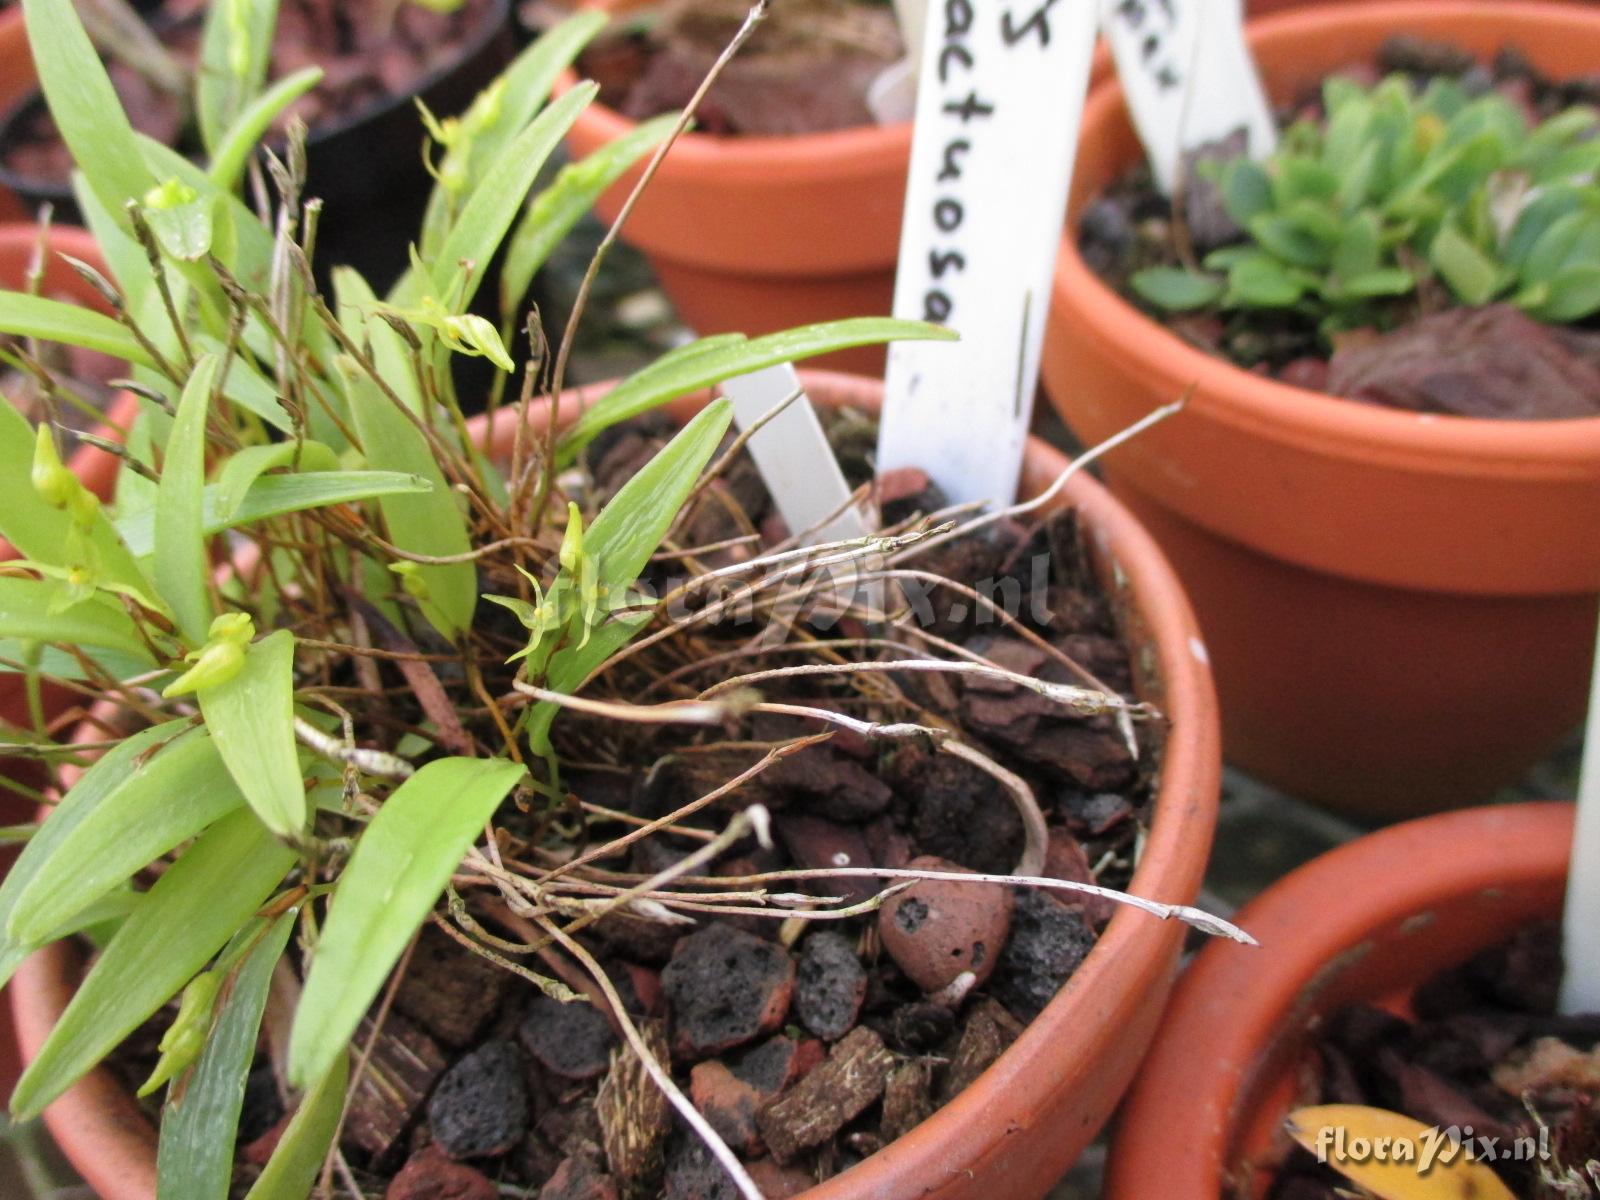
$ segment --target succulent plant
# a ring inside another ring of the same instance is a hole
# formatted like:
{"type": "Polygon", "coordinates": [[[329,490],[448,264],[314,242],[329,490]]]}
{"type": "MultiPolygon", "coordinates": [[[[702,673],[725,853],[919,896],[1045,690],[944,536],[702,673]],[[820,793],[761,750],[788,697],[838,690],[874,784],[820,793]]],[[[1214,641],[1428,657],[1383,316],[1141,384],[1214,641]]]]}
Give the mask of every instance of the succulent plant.
{"type": "Polygon", "coordinates": [[[1595,110],[1576,105],[1533,127],[1520,105],[1496,91],[1473,97],[1460,83],[1441,76],[1420,89],[1398,73],[1369,88],[1339,76],[1323,83],[1324,120],[1301,119],[1286,131],[1276,152],[1260,163],[1244,158],[1196,165],[1199,178],[1216,186],[1225,209],[1240,230],[1240,240],[1205,254],[1200,269],[1159,265],[1137,272],[1129,282],[1140,296],[1163,310],[1297,309],[1325,333],[1386,321],[1397,306],[1407,314],[1436,307],[1441,286],[1456,304],[1475,306],[1506,300],[1546,323],[1572,322],[1600,310],[1600,141],[1595,110]]]}

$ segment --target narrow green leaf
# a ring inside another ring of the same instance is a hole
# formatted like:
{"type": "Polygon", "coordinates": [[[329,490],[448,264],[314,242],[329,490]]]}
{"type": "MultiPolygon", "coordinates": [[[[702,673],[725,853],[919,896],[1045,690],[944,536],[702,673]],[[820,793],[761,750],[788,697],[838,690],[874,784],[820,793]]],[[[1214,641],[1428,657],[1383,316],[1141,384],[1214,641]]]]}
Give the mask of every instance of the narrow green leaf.
{"type": "MultiPolygon", "coordinates": [[[[70,830],[55,840],[51,856],[33,870],[31,879],[15,899],[6,928],[8,939],[23,945],[38,944],[85,907],[243,803],[212,738],[198,728],[176,738],[151,755],[125,767],[120,779],[104,792],[96,785],[93,810],[74,817],[70,830]]],[[[45,823],[59,820],[68,800],[45,823]]]]}
{"type": "Polygon", "coordinates": [[[248,927],[240,936],[254,939],[254,944],[232,972],[203,1051],[182,1086],[171,1089],[163,1109],[157,1155],[158,1195],[197,1200],[226,1200],[229,1193],[238,1123],[273,970],[280,959],[298,914],[298,909],[282,915],[266,929],[248,927]]]}
{"type": "MultiPolygon", "coordinates": [[[[276,386],[266,378],[248,355],[237,353],[229,361],[222,392],[224,398],[250,411],[276,430],[289,435],[294,434],[294,425],[279,398],[276,386]]],[[[197,335],[191,332],[191,340],[203,352],[223,354],[226,348],[223,341],[202,333],[197,335]]]]}
{"type": "Polygon", "coordinates": [[[621,178],[634,163],[664,140],[676,123],[677,114],[668,114],[642,123],[581,161],[564,166],[552,184],[534,197],[509,240],[501,277],[501,307],[504,312],[516,311],[531,285],[533,276],[601,194],[621,178]]]}
{"type": "MultiPolygon", "coordinates": [[[[369,464],[378,468],[408,472],[429,482],[430,490],[382,497],[378,502],[392,543],[413,554],[443,557],[466,554],[471,548],[465,520],[455,496],[422,435],[369,378],[355,368],[344,373],[352,414],[369,464]]],[[[454,639],[470,626],[476,603],[476,572],[470,560],[455,563],[422,565],[415,574],[427,591],[422,611],[444,636],[454,639]]]]}
{"type": "Polygon", "coordinates": [[[288,630],[279,630],[249,645],[241,672],[223,683],[198,690],[199,706],[213,739],[239,790],[265,825],[281,837],[294,840],[302,834],[306,820],[306,801],[293,728],[293,689],[294,637],[288,630]]]}
{"type": "Polygon", "coordinates": [[[334,893],[295,1016],[290,1041],[288,1074],[292,1085],[303,1086],[321,1077],[339,1057],[399,956],[443,890],[454,870],[525,769],[518,764],[496,759],[447,758],[428,763],[390,795],[361,835],[334,893]]]}
{"type": "MultiPolygon", "coordinates": [[[[81,933],[100,945],[108,940],[143,899],[143,894],[125,887],[113,890],[78,912],[67,922],[53,930],[40,944],[49,944],[81,933]]],[[[0,937],[0,987],[9,980],[19,965],[36,949],[37,945],[21,945],[0,937]]]]}
{"type": "Polygon", "coordinates": [[[349,1053],[340,1051],[312,1090],[304,1096],[265,1168],[247,1195],[245,1200],[302,1200],[309,1195],[335,1136],[343,1109],[349,1074],[349,1053]]]}
{"type": "Polygon", "coordinates": [[[4,969],[0,969],[0,986],[7,981],[16,964],[33,946],[14,942],[4,931],[9,927],[17,899],[42,869],[51,863],[59,846],[111,795],[122,787],[128,774],[137,769],[142,756],[183,731],[188,722],[174,721],[129,736],[99,758],[77,781],[24,848],[8,874],[0,882],[0,948],[3,952],[4,969]]]}
{"type": "Polygon", "coordinates": [[[507,146],[478,184],[447,235],[436,262],[431,265],[433,294],[458,312],[464,312],[482,282],[487,267],[526,200],[541,168],[579,115],[598,91],[597,85],[584,82],[555,101],[507,146]],[[464,288],[452,286],[460,276],[464,262],[471,267],[464,288]]]}
{"type": "Polygon", "coordinates": [[[81,1077],[188,982],[266,900],[294,862],[294,853],[277,843],[251,812],[242,808],[217,822],[162,875],[103,951],[14,1091],[10,1104],[15,1120],[29,1120],[81,1077]]]}
{"type": "MultiPolygon", "coordinates": [[[[221,515],[218,485],[207,485],[202,500],[202,526],[207,537],[275,516],[332,505],[390,496],[429,492],[432,483],[415,475],[390,471],[317,471],[278,475],[262,475],[253,482],[231,517],[221,515]]],[[[130,552],[143,557],[154,549],[154,514],[147,509],[116,524],[130,552]]]]}
{"type": "Polygon", "coordinates": [[[52,117],[78,168],[82,170],[107,210],[123,224],[125,202],[141,198],[153,182],[136,145],[134,133],[103,64],[69,0],[23,0],[29,47],[52,117]]]}
{"type": "MultiPolygon", "coordinates": [[[[152,664],[147,657],[142,660],[120,652],[99,650],[88,652],[80,645],[76,648],[113,678],[124,679],[146,672],[152,664]]],[[[83,680],[90,677],[76,657],[55,646],[43,646],[38,669],[41,674],[67,680],[83,680]]],[[[26,661],[29,647],[39,645],[19,639],[0,637],[0,658],[14,662],[26,661]]],[[[0,663],[0,673],[12,675],[21,674],[16,668],[0,663]]]]}
{"type": "Polygon", "coordinates": [[[196,109],[203,144],[216,161],[230,131],[260,91],[266,78],[275,31],[278,9],[277,0],[215,0],[208,7],[202,32],[200,62],[196,80],[196,109]]]}
{"type": "Polygon", "coordinates": [[[164,599],[172,608],[181,631],[193,647],[204,644],[213,615],[206,585],[209,568],[202,512],[205,477],[206,426],[209,401],[219,363],[218,357],[207,355],[198,360],[182,392],[159,483],[154,519],[154,579],[164,599]]]}
{"type": "Polygon", "coordinates": [[[279,442],[247,447],[237,452],[228,459],[218,476],[215,494],[215,517],[221,520],[230,520],[236,514],[252,486],[265,472],[280,468],[294,466],[309,472],[338,471],[338,458],[331,449],[319,441],[279,442]]]}
{"type": "MultiPolygon", "coordinates": [[[[584,534],[585,553],[597,560],[599,580],[616,603],[621,604],[665,536],[730,425],[733,411],[727,400],[719,400],[706,407],[620,489],[584,534]]],[[[633,637],[645,619],[610,620],[591,630],[586,644],[569,641],[552,655],[545,671],[547,687],[568,694],[578,687],[592,670],[633,637]]],[[[530,742],[539,748],[558,710],[554,704],[539,704],[530,718],[530,742]]]]}
{"type": "Polygon", "coordinates": [[[0,332],[22,338],[32,338],[90,349],[133,363],[151,367],[156,365],[128,330],[113,318],[77,305],[13,291],[0,291],[0,332]]]}
{"type": "Polygon", "coordinates": [[[83,645],[101,647],[134,656],[149,664],[154,663],[131,618],[119,605],[99,594],[88,597],[59,612],[50,611],[65,585],[55,581],[6,576],[0,576],[0,637],[65,645],[83,645]]]}
{"type": "Polygon", "coordinates": [[[477,137],[473,153],[474,182],[479,178],[478,163],[493,163],[542,108],[558,76],[606,24],[605,14],[591,10],[575,13],[543,32],[503,73],[506,83],[500,118],[477,137]]]}
{"type": "Polygon", "coordinates": [[[1172,311],[1187,311],[1205,307],[1217,301],[1223,295],[1224,281],[1216,276],[1176,267],[1151,267],[1137,272],[1130,277],[1129,284],[1143,298],[1158,307],[1172,311]]]}
{"type": "Polygon", "coordinates": [[[268,129],[281,113],[298,98],[316,86],[323,78],[323,71],[316,67],[305,67],[280,80],[266,92],[252,101],[228,128],[214,148],[209,174],[218,187],[231,191],[238,185],[253,152],[268,129]]]}
{"type": "Polygon", "coordinates": [[[957,333],[931,324],[887,318],[853,318],[788,330],[748,340],[731,335],[720,340],[715,352],[692,352],[693,347],[669,356],[632,376],[587,409],[559,443],[563,461],[568,461],[603,429],[699,389],[762,368],[863,345],[899,340],[957,340],[957,333]]]}
{"type": "MultiPolygon", "coordinates": [[[[384,497],[379,503],[391,542],[411,553],[441,557],[468,553],[471,548],[466,522],[458,502],[425,438],[414,424],[358,365],[344,358],[338,360],[352,416],[368,464],[374,468],[408,472],[430,482],[431,492],[384,497]]],[[[452,640],[469,627],[476,604],[476,570],[470,560],[457,563],[421,566],[416,575],[425,587],[429,598],[423,605],[424,615],[452,640]]],[[[343,309],[365,314],[376,301],[363,281],[352,273],[335,271],[335,286],[343,309]]],[[[375,347],[385,333],[394,333],[376,317],[369,320],[375,347]]]]}

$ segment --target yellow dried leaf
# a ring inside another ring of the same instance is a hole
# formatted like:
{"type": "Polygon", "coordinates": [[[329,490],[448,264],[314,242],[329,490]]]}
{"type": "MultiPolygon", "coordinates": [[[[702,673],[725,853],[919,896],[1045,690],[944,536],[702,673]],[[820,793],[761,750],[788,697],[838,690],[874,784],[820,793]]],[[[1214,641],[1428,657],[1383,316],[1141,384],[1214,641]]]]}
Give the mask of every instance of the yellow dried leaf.
{"type": "MultiPolygon", "coordinates": [[[[1447,1132],[1398,1113],[1358,1105],[1325,1105],[1299,1108],[1285,1119],[1286,1131],[1306,1150],[1381,1200],[1516,1200],[1513,1194],[1486,1163],[1474,1157],[1473,1150],[1483,1153],[1480,1146],[1452,1140],[1447,1132]]],[[[1511,1148],[1502,1141],[1495,1149],[1509,1153],[1511,1148]]]]}

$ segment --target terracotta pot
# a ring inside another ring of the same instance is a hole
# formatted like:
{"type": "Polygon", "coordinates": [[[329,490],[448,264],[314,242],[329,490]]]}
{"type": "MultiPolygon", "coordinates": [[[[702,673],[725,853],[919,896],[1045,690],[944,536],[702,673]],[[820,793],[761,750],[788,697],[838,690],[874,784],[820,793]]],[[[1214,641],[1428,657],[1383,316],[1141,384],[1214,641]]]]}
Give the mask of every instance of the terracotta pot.
{"type": "MultiPolygon", "coordinates": [[[[0,11],[0,112],[7,111],[37,86],[37,79],[28,48],[21,5],[13,5],[0,11]]],[[[24,205],[10,189],[0,185],[0,222],[27,220],[28,213],[24,205]]]]}
{"type": "MultiPolygon", "coordinates": [[[[911,139],[910,123],[792,136],[718,136],[688,132],[676,142],[624,226],[623,239],[643,251],[684,321],[700,335],[737,331],[755,335],[822,320],[890,313],[911,139]]],[[[584,156],[632,130],[636,123],[597,102],[580,115],[566,139],[574,158],[584,156]]],[[[644,170],[642,161],[601,197],[596,210],[609,224],[644,170]]],[[[865,348],[833,356],[829,363],[853,370],[882,371],[884,350],[865,348]]],[[[583,6],[621,12],[640,7],[642,0],[592,0],[583,6]]],[[[578,80],[569,70],[557,86],[564,92],[578,80]]]]}
{"type": "MultiPolygon", "coordinates": [[[[55,252],[63,252],[105,269],[96,245],[84,230],[63,226],[49,231],[43,293],[64,295],[79,303],[105,311],[99,296],[55,252]]],[[[0,224],[0,287],[21,288],[38,244],[38,228],[30,225],[0,224]]],[[[70,460],[71,469],[97,496],[108,497],[116,475],[117,459],[99,448],[84,446],[70,460]]],[[[21,1070],[8,1006],[0,1006],[0,1088],[8,1095],[21,1070]]],[[[29,724],[26,695],[19,676],[0,673],[0,721],[16,726],[29,724]]],[[[20,824],[32,819],[32,807],[24,798],[0,785],[0,825],[20,824]]],[[[12,50],[26,57],[25,43],[8,49],[7,36],[20,35],[20,24],[12,20],[13,10],[0,14],[0,72],[13,65],[12,50]]],[[[0,775],[35,787],[43,780],[35,762],[0,758],[0,775]]],[[[54,716],[71,704],[72,696],[60,688],[45,687],[41,698],[47,716],[54,716]]],[[[18,851],[13,847],[0,848],[0,877],[8,870],[18,851]]],[[[16,550],[0,538],[0,562],[17,557],[16,550]]],[[[131,409],[113,410],[113,422],[131,418],[131,409]]],[[[9,78],[0,73],[0,93],[9,78]]],[[[102,427],[100,434],[111,437],[114,431],[102,427]]]]}
{"type": "MultiPolygon", "coordinates": [[[[805,1193],[806,1200],[980,1200],[1029,1200],[1043,1195],[1100,1129],[1131,1079],[1166,1002],[1184,930],[1132,910],[1121,910],[1069,982],[1013,1046],[972,1086],[917,1129],[844,1174],[805,1193]]],[[[1118,579],[1127,626],[1145,652],[1135,658],[1146,670],[1147,694],[1171,719],[1154,820],[1131,888],[1140,895],[1170,902],[1192,902],[1202,880],[1215,820],[1219,778],[1219,738],[1209,671],[1183,591],[1154,544],[1121,505],[1085,475],[1067,487],[1064,502],[1079,506],[1107,577],[1118,579]]],[[[151,1132],[103,1068],[48,1108],[44,1119],[74,1164],[105,1200],[152,1200],[151,1132]]],[[[13,1001],[24,1051],[34,1056],[68,998],[80,964],[72,947],[57,944],[31,957],[16,976],[13,1001]]],[[[878,382],[823,372],[804,372],[811,395],[821,403],[876,410],[882,391],[878,382]]],[[[1034,440],[1024,471],[1023,491],[1036,494],[1066,466],[1060,453],[1034,440]]],[[[502,419],[494,430],[493,449],[508,454],[513,426],[502,419]]],[[[570,392],[564,405],[576,414],[580,395],[570,392]]]]}
{"type": "Polygon", "coordinates": [[[1378,1004],[1402,1012],[1414,987],[1533,921],[1560,913],[1571,844],[1573,809],[1565,803],[1540,803],[1484,807],[1413,820],[1364,837],[1319,857],[1269,888],[1235,918],[1262,943],[1258,948],[1217,943],[1206,946],[1180,980],[1158,1037],[1119,1115],[1108,1164],[1103,1200],[1217,1200],[1229,1180],[1250,1180],[1249,1195],[1263,1196],[1271,1178],[1260,1167],[1284,1148],[1280,1121],[1296,1101],[1296,1071],[1321,1017],[1351,1003],[1378,1004]]]}
{"type": "MultiPolygon", "coordinates": [[[[1189,588],[1215,658],[1229,757],[1277,786],[1365,818],[1388,818],[1471,802],[1518,776],[1582,718],[1600,571],[1600,420],[1501,422],[1404,413],[1282,385],[1202,353],[1136,311],[1094,276],[1075,248],[1077,214],[1140,155],[1117,85],[1108,82],[1087,103],[1068,235],[1060,249],[1042,373],[1052,399],[1081,439],[1096,442],[1194,385],[1188,410],[1111,455],[1106,469],[1113,489],[1153,531],[1189,588]]],[[[1482,54],[1513,43],[1558,78],[1588,72],[1600,50],[1600,11],[1576,5],[1426,0],[1388,0],[1300,9],[1251,24],[1250,37],[1270,92],[1285,98],[1403,30],[1447,39],[1482,54]]]]}

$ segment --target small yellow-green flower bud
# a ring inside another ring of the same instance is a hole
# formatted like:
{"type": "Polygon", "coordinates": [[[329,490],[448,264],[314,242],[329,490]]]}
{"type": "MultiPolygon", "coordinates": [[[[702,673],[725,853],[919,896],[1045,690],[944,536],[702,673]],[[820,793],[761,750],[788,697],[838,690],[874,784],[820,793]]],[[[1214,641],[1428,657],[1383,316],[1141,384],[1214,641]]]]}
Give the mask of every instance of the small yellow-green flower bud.
{"type": "Polygon", "coordinates": [[[186,660],[195,664],[165,688],[162,696],[171,698],[225,683],[236,676],[243,666],[246,648],[255,636],[254,622],[248,614],[235,612],[219,615],[210,625],[208,642],[202,648],[187,655],[186,660]]]}
{"type": "Polygon", "coordinates": [[[147,191],[143,199],[144,206],[159,211],[172,210],[194,202],[198,197],[198,192],[175,177],[147,191]]]}
{"type": "Polygon", "coordinates": [[[575,576],[583,556],[583,536],[584,532],[581,512],[576,502],[568,501],[568,521],[559,552],[559,561],[563,569],[575,576]]]}
{"type": "Polygon", "coordinates": [[[213,1008],[220,988],[221,978],[214,970],[196,976],[183,991],[178,1013],[159,1043],[160,1057],[151,1075],[137,1093],[140,1098],[148,1095],[192,1065],[203,1050],[211,1025],[213,1008]]]}
{"type": "Polygon", "coordinates": [[[64,509],[72,502],[77,493],[84,490],[78,480],[62,462],[57,452],[52,433],[47,425],[40,425],[37,430],[35,448],[31,471],[31,482],[34,489],[47,504],[64,509]]]}

